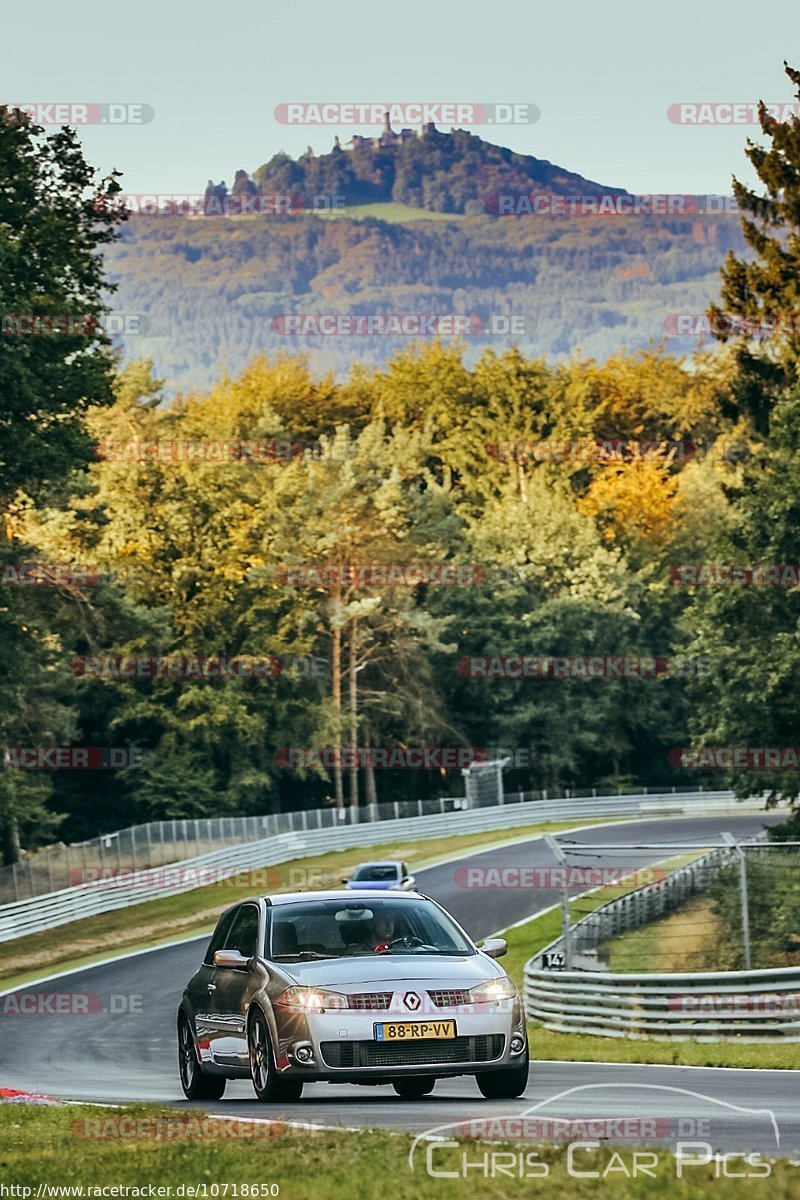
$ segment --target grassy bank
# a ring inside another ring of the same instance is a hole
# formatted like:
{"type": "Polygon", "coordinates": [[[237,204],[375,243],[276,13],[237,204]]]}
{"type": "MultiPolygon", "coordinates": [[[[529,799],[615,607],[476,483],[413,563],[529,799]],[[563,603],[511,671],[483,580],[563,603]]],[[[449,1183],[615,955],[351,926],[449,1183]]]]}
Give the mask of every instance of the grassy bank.
{"type": "Polygon", "coordinates": [[[634,929],[620,935],[607,944],[610,969],[616,972],[699,972],[720,968],[719,956],[716,952],[723,932],[722,922],[714,913],[713,898],[703,895],[692,898],[677,911],[640,929],[634,929]]]}
{"type": "MultiPolygon", "coordinates": [[[[717,1178],[714,1166],[683,1166],[683,1177],[677,1178],[676,1160],[670,1150],[657,1151],[657,1163],[649,1165],[654,1177],[638,1174],[633,1180],[634,1150],[629,1146],[620,1149],[616,1158],[610,1146],[596,1152],[580,1150],[575,1170],[600,1172],[600,1178],[576,1178],[568,1172],[565,1147],[538,1147],[537,1178],[513,1177],[507,1165],[535,1152],[531,1142],[445,1145],[420,1143],[409,1165],[410,1136],[382,1132],[298,1132],[258,1126],[267,1136],[253,1138],[254,1126],[227,1120],[223,1130],[194,1109],[184,1130],[204,1130],[208,1137],[183,1139],[175,1134],[189,1115],[143,1106],[114,1110],[77,1106],[50,1108],[0,1104],[3,1183],[32,1189],[76,1186],[101,1188],[105,1186],[144,1188],[157,1184],[163,1196],[278,1196],[285,1200],[384,1200],[389,1190],[394,1200],[449,1200],[461,1194],[492,1200],[529,1197],[533,1191],[563,1200],[588,1200],[601,1192],[609,1200],[711,1200],[732,1195],[729,1181],[717,1178]],[[114,1137],[123,1120],[123,1129],[146,1134],[135,1139],[114,1137]],[[504,1153],[505,1171],[492,1169],[499,1154],[504,1153]],[[482,1169],[464,1170],[464,1160],[483,1163],[482,1169]],[[426,1170],[426,1152],[430,1154],[430,1166],[438,1178],[426,1170]]],[[[769,1176],[746,1179],[749,1200],[789,1200],[797,1195],[798,1168],[781,1159],[771,1164],[769,1176]]],[[[475,1117],[480,1117],[480,1102],[476,1101],[475,1117]]]]}

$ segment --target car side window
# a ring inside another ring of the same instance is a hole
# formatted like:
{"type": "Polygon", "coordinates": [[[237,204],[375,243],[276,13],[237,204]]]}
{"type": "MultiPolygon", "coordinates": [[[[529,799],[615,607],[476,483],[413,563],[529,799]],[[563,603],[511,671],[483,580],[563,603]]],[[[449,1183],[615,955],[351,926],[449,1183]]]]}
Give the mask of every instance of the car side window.
{"type": "Polygon", "coordinates": [[[247,958],[253,957],[257,952],[259,913],[257,906],[249,903],[239,908],[232,926],[229,931],[225,942],[224,949],[231,950],[237,950],[247,958]]]}
{"type": "Polygon", "coordinates": [[[204,964],[209,965],[213,965],[213,956],[216,951],[225,947],[225,940],[231,927],[233,921],[240,909],[233,909],[221,917],[219,921],[206,951],[204,959],[204,964]]]}

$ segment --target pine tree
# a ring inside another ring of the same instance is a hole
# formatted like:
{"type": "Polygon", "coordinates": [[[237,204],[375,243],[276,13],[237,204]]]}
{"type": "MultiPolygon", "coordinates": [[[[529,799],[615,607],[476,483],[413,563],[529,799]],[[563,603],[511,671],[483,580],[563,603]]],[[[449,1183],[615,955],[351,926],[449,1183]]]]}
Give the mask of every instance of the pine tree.
{"type": "MultiPolygon", "coordinates": [[[[722,269],[721,305],[711,305],[708,312],[716,338],[724,342],[734,339],[739,369],[735,399],[737,410],[751,416],[758,432],[767,433],[770,412],[779,394],[795,377],[800,353],[800,120],[794,116],[785,122],[774,119],[762,101],[759,107],[760,128],[771,144],[766,147],[748,139],[745,152],[766,192],[762,195],[733,177],[733,194],[740,211],[743,236],[756,257],[742,260],[731,250],[722,269]]],[[[784,62],[784,68],[800,101],[800,72],[784,62]]]]}

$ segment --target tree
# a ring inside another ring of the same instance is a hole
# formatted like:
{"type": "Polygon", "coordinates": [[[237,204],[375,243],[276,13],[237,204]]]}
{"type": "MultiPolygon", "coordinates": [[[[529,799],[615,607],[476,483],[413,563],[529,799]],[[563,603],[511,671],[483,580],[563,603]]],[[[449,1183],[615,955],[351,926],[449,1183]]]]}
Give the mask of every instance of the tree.
{"type": "Polygon", "coordinates": [[[0,107],[0,318],[3,335],[0,339],[0,502],[5,508],[18,488],[34,494],[49,483],[62,481],[70,470],[91,460],[91,445],[82,425],[82,416],[92,404],[111,403],[112,360],[109,337],[101,325],[108,308],[101,293],[115,288],[106,283],[98,248],[112,240],[123,215],[112,199],[120,189],[116,172],[102,180],[84,159],[76,134],[67,128],[48,136],[19,111],[0,107]],[[73,332],[52,332],[45,318],[52,320],[73,315],[73,332]],[[23,319],[43,317],[35,329],[23,319]]]}
{"type": "MultiPolygon", "coordinates": [[[[690,652],[706,654],[720,666],[713,685],[696,688],[697,715],[692,727],[696,743],[708,746],[787,747],[797,746],[797,694],[800,687],[800,586],[784,581],[784,586],[759,586],[757,577],[753,586],[699,586],[689,620],[695,636],[690,652]]],[[[715,561],[753,566],[797,563],[797,531],[800,526],[800,497],[796,483],[800,475],[800,388],[795,387],[778,402],[773,410],[770,447],[746,467],[742,484],[728,523],[709,558],[715,561]]],[[[800,796],[800,771],[746,770],[716,774],[720,783],[734,787],[740,796],[765,790],[773,800],[800,796]]]]}
{"type": "MultiPolygon", "coordinates": [[[[20,111],[0,106],[0,448],[0,570],[23,557],[17,525],[27,500],[62,491],[68,474],[92,460],[91,443],[82,423],[89,406],[111,402],[112,354],[101,320],[107,311],[102,289],[107,288],[98,248],[112,240],[123,214],[114,208],[113,196],[120,190],[115,172],[101,180],[85,160],[75,133],[65,128],[48,137],[20,111]]],[[[0,673],[0,744],[39,744],[67,734],[73,720],[56,693],[65,673],[55,665],[59,635],[48,623],[47,609],[22,591],[0,599],[0,641],[4,666],[0,673]]],[[[0,790],[0,834],[6,863],[17,861],[21,826],[32,836],[53,827],[43,805],[50,788],[46,774],[34,782],[21,771],[3,774],[0,790]]]]}
{"type": "MultiPolygon", "coordinates": [[[[763,196],[733,177],[733,194],[739,208],[746,215],[740,219],[746,244],[754,251],[754,258],[742,259],[730,250],[722,270],[721,305],[711,304],[708,313],[715,336],[724,342],[732,339],[736,344],[739,369],[735,399],[737,408],[749,415],[760,433],[768,432],[770,412],[781,390],[795,377],[800,353],[800,123],[795,115],[783,123],[770,115],[762,101],[759,110],[760,128],[771,144],[767,148],[748,139],[745,152],[765,190],[763,196]],[[761,347],[752,348],[761,339],[761,347]]],[[[784,63],[785,71],[800,100],[800,72],[784,63]]]]}
{"type": "MultiPolygon", "coordinates": [[[[384,422],[375,419],[354,439],[344,426],[325,444],[323,461],[299,460],[283,471],[276,481],[278,518],[269,530],[270,544],[260,551],[289,563],[308,562],[313,571],[329,566],[336,572],[351,566],[442,560],[442,537],[451,519],[448,494],[426,473],[427,441],[418,431],[404,429],[388,434],[384,422]]],[[[300,605],[315,604],[321,629],[330,637],[332,667],[330,719],[323,724],[335,746],[357,747],[359,731],[374,737],[380,728],[399,740],[411,731],[404,708],[424,695],[430,702],[429,730],[434,724],[435,701],[421,682],[425,675],[424,650],[438,644],[438,623],[417,604],[412,587],[383,588],[348,579],[296,590],[307,594],[300,605]],[[416,681],[403,688],[397,683],[411,660],[417,663],[416,681]],[[366,720],[359,698],[359,676],[363,670],[368,681],[366,720]],[[342,693],[347,680],[346,712],[342,693]]],[[[336,763],[333,774],[337,806],[344,804],[342,768],[336,763]]],[[[353,809],[359,805],[357,768],[351,766],[349,800],[353,809]]]]}

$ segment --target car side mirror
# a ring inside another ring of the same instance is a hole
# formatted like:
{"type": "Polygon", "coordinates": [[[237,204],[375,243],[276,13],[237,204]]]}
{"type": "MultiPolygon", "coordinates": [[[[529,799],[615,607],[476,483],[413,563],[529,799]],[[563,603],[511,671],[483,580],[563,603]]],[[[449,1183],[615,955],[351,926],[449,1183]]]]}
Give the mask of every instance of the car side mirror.
{"type": "Polygon", "coordinates": [[[342,878],[341,882],[345,885],[348,884],[349,880],[348,878],[342,878]]]}
{"type": "Polygon", "coordinates": [[[416,881],[414,876],[409,876],[405,879],[409,888],[414,888],[416,881]]]}
{"type": "Polygon", "coordinates": [[[495,938],[491,939],[487,939],[480,948],[486,955],[492,958],[498,958],[506,954],[508,949],[506,940],[501,938],[495,938]]]}
{"type": "Polygon", "coordinates": [[[224,968],[243,969],[247,968],[248,964],[251,960],[246,956],[241,954],[238,950],[229,949],[216,951],[213,957],[213,963],[215,967],[224,968]]]}

